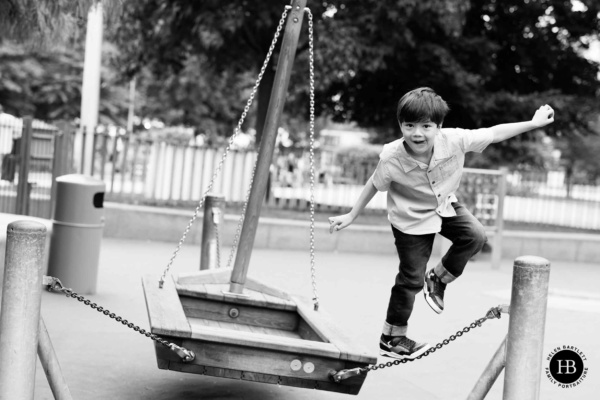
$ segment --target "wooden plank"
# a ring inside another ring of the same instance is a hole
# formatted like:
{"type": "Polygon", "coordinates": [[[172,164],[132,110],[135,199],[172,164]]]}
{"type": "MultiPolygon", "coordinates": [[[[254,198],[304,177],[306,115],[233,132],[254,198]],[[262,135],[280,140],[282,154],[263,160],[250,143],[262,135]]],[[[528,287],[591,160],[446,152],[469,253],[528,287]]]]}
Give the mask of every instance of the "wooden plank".
{"type": "MultiPolygon", "coordinates": [[[[191,339],[187,339],[182,342],[182,346],[194,352],[197,357],[190,364],[270,374],[307,379],[328,380],[331,370],[339,370],[344,368],[346,364],[344,360],[328,358],[317,355],[310,355],[278,351],[276,350],[226,344],[191,339]],[[308,363],[312,363],[313,369],[298,368],[292,369],[292,361],[300,362],[303,368],[308,363]]],[[[158,349],[164,357],[174,362],[181,362],[180,358],[170,350],[165,348],[166,352],[158,349]]]]}
{"type": "Polygon", "coordinates": [[[157,359],[157,365],[159,369],[168,369],[170,361],[164,359],[158,358],[157,359]]]}
{"type": "Polygon", "coordinates": [[[302,339],[296,331],[291,331],[283,330],[268,328],[263,328],[265,329],[267,334],[275,336],[279,336],[297,339],[302,339]]]}
{"type": "Polygon", "coordinates": [[[209,319],[197,318],[190,317],[188,320],[193,331],[195,329],[203,329],[205,326],[231,330],[236,331],[243,331],[250,332],[249,326],[245,325],[240,325],[232,323],[214,321],[209,319]]]}
{"type": "Polygon", "coordinates": [[[176,276],[175,280],[177,284],[186,285],[202,284],[213,283],[228,283],[230,279],[232,268],[221,268],[219,269],[207,270],[199,271],[191,273],[184,274],[180,274],[176,276]]]}
{"type": "Polygon", "coordinates": [[[350,394],[358,394],[367,375],[361,375],[336,383],[329,380],[329,374],[342,369],[353,368],[359,365],[338,360],[332,360],[312,358],[299,359],[289,355],[281,354],[267,354],[263,352],[247,351],[242,348],[213,348],[211,344],[196,343],[192,344],[187,341],[183,344],[188,348],[192,347],[197,356],[193,363],[183,363],[175,359],[168,361],[168,370],[218,377],[246,380],[263,383],[278,384],[301,388],[322,390],[350,394]],[[315,368],[312,374],[307,374],[302,367],[308,362],[312,362],[315,368]],[[291,370],[291,362],[295,360],[300,361],[302,366],[298,372],[291,370]],[[220,359],[229,360],[222,365],[233,365],[232,361],[237,361],[238,368],[218,366],[220,359]],[[260,370],[265,372],[257,371],[253,366],[260,366],[260,370]],[[240,367],[252,367],[245,369],[240,367]]]}
{"type": "Polygon", "coordinates": [[[146,275],[142,279],[148,314],[152,333],[179,337],[191,337],[191,329],[189,324],[185,315],[172,279],[168,277],[165,281],[162,290],[158,285],[159,278],[154,275],[146,275]]]}
{"type": "Polygon", "coordinates": [[[307,324],[319,335],[335,346],[340,352],[340,357],[346,360],[370,364],[375,364],[377,361],[377,356],[374,352],[367,349],[362,344],[352,340],[334,325],[334,320],[323,310],[315,311],[313,305],[304,300],[297,297],[291,297],[295,301],[298,308],[298,312],[307,324]]]}
{"type": "Polygon", "coordinates": [[[247,278],[246,281],[245,287],[249,289],[257,291],[274,297],[283,299],[290,300],[290,295],[282,290],[269,286],[255,279],[251,278],[247,278]]]}
{"type": "Polygon", "coordinates": [[[329,358],[340,358],[340,351],[334,345],[327,343],[269,335],[260,333],[235,331],[213,327],[203,326],[193,325],[191,338],[206,342],[219,343],[230,345],[236,345],[259,349],[268,349],[276,351],[287,352],[295,354],[301,354],[328,357],[329,358]]]}
{"type": "Polygon", "coordinates": [[[297,331],[299,335],[302,339],[308,340],[328,342],[328,340],[326,337],[322,337],[302,318],[300,318],[297,331]]]}
{"type": "Polygon", "coordinates": [[[236,304],[242,304],[274,309],[295,311],[296,307],[294,302],[275,297],[251,290],[244,290],[244,296],[226,294],[230,285],[221,283],[211,284],[206,284],[193,284],[195,285],[181,284],[177,284],[177,291],[182,295],[193,297],[221,301],[236,304]]]}
{"type": "Polygon", "coordinates": [[[260,327],[265,327],[292,331],[297,329],[299,318],[297,312],[270,309],[262,307],[247,306],[242,304],[234,304],[204,299],[181,296],[180,301],[183,308],[184,312],[187,317],[203,318],[219,321],[232,322],[260,327]],[[230,313],[232,309],[238,310],[236,317],[231,317],[230,313]]]}
{"type": "MultiPolygon", "coordinates": [[[[187,318],[193,331],[195,325],[198,325],[198,329],[202,329],[203,326],[219,327],[223,329],[227,329],[237,331],[253,332],[249,325],[239,324],[227,322],[218,322],[206,319],[191,317],[193,318],[187,318]]],[[[297,339],[303,339],[296,331],[292,331],[269,328],[263,327],[264,332],[270,335],[286,337],[297,339]]]]}

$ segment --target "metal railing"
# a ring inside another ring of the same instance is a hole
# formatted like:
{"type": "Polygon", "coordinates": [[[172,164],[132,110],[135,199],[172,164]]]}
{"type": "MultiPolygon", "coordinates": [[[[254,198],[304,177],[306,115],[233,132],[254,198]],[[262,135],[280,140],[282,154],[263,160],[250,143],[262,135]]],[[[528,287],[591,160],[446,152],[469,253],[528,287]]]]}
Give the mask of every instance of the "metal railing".
{"type": "Polygon", "coordinates": [[[0,182],[0,212],[20,214],[46,218],[50,218],[52,213],[52,196],[54,177],[72,170],[68,166],[66,153],[72,153],[72,145],[63,141],[63,133],[58,127],[30,118],[16,118],[6,114],[0,114],[0,157],[1,161],[0,182]]]}
{"type": "MultiPolygon", "coordinates": [[[[198,202],[205,190],[224,149],[190,145],[175,144],[138,138],[134,135],[124,135],[112,136],[105,134],[97,134],[96,139],[94,163],[94,175],[105,181],[107,186],[107,199],[113,201],[138,202],[160,204],[183,204],[198,202]]],[[[232,150],[223,167],[222,173],[215,183],[214,191],[223,194],[229,202],[242,202],[246,193],[257,152],[251,151],[232,150]]]]}
{"type": "MultiPolygon", "coordinates": [[[[96,133],[93,157],[93,174],[107,182],[107,200],[111,201],[157,205],[174,205],[187,206],[197,203],[204,192],[222,149],[190,144],[174,144],[164,141],[145,139],[138,134],[118,134],[96,133]]],[[[543,173],[511,171],[506,174],[506,192],[503,209],[499,212],[498,171],[465,169],[458,197],[484,225],[494,229],[500,219],[512,222],[600,230],[600,186],[577,184],[567,186],[564,174],[559,171],[543,173]]],[[[0,150],[1,170],[0,191],[0,212],[25,214],[48,218],[52,215],[52,189],[55,176],[80,170],[74,159],[76,128],[63,124],[50,125],[41,121],[32,120],[30,134],[26,132],[24,120],[0,114],[0,150]],[[30,137],[28,164],[21,163],[24,137],[30,137]],[[19,177],[27,172],[28,176],[19,183],[19,177]],[[29,197],[27,201],[16,200],[25,196],[29,197]]],[[[340,211],[351,208],[376,164],[375,161],[354,162],[336,169],[337,174],[331,174],[332,168],[320,164],[326,157],[317,153],[317,177],[315,185],[316,210],[340,211]]],[[[309,192],[308,165],[308,153],[297,152],[291,167],[288,154],[276,157],[270,172],[270,189],[267,196],[269,206],[303,210],[308,209],[309,192]]],[[[256,156],[254,150],[233,150],[214,186],[214,192],[224,195],[229,204],[243,202],[256,156]]],[[[386,195],[378,192],[366,209],[384,212],[386,208],[386,195]]]]}

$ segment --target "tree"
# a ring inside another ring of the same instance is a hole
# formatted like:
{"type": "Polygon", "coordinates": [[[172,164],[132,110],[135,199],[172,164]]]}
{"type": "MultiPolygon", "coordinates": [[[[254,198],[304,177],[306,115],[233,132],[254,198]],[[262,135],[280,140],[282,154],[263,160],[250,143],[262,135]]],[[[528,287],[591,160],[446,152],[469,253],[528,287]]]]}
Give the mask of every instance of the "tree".
{"type": "Polygon", "coordinates": [[[194,127],[196,131],[212,137],[217,136],[230,136],[233,132],[233,127],[243,110],[245,98],[249,96],[248,89],[253,83],[254,78],[248,73],[241,72],[236,74],[226,69],[219,74],[212,72],[206,75],[207,63],[203,55],[192,56],[184,62],[183,69],[177,74],[164,74],[158,77],[146,68],[142,68],[136,76],[140,92],[138,96],[139,101],[136,105],[136,112],[139,116],[159,119],[170,125],[184,125],[194,127]]]}
{"type": "MultiPolygon", "coordinates": [[[[541,101],[553,105],[559,117],[546,133],[555,137],[569,135],[571,131],[586,135],[596,133],[589,128],[589,121],[596,119],[600,84],[597,77],[598,63],[584,58],[581,53],[600,32],[599,14],[600,3],[592,0],[581,1],[576,9],[571,1],[555,0],[511,0],[505,1],[484,0],[472,1],[380,2],[368,5],[372,13],[351,2],[344,2],[335,6],[334,17],[323,19],[323,32],[336,39],[326,42],[324,56],[327,63],[329,80],[319,98],[337,120],[356,120],[360,125],[373,127],[381,132],[378,141],[385,142],[397,137],[398,131],[395,116],[395,104],[401,94],[417,86],[431,86],[449,102],[451,109],[444,126],[477,127],[530,119],[541,101]],[[339,40],[352,44],[351,50],[337,57],[335,44],[339,40]]],[[[548,152],[540,134],[528,134],[490,147],[482,157],[468,157],[468,165],[491,167],[520,165],[541,168],[546,165],[548,152]]]]}
{"type": "MultiPolygon", "coordinates": [[[[582,56],[582,52],[600,32],[599,18],[600,4],[594,0],[574,1],[568,0],[478,0],[330,0],[308,3],[315,17],[317,114],[331,115],[335,121],[351,121],[378,133],[378,142],[388,141],[398,136],[395,106],[400,95],[417,86],[431,86],[449,102],[451,109],[444,126],[478,127],[531,118],[540,101],[551,104],[560,116],[545,133],[556,138],[577,129],[584,134],[594,134],[587,122],[593,119],[600,87],[597,76],[598,64],[582,56]]],[[[247,93],[267,51],[285,1],[250,2],[246,0],[189,2],[181,0],[127,2],[117,40],[124,48],[120,69],[131,77],[147,66],[158,82],[179,82],[186,75],[187,89],[172,90],[170,94],[194,93],[189,102],[173,101],[179,109],[177,115],[202,115],[204,120],[220,121],[212,124],[221,134],[229,135],[244,104],[239,93],[247,93]],[[215,109],[215,104],[227,105],[212,113],[200,108],[215,109]],[[196,82],[200,91],[189,90],[196,82]]],[[[545,135],[528,134],[494,146],[488,157],[472,161],[489,167],[518,163],[543,167],[546,159],[539,140],[545,135]]],[[[306,115],[308,84],[305,70],[307,41],[303,31],[300,41],[286,107],[288,118],[306,115]]],[[[268,68],[258,100],[257,126],[260,127],[270,89],[267,85],[272,68],[268,68]]]]}
{"type": "MultiPolygon", "coordinates": [[[[73,120],[79,117],[81,104],[81,84],[83,72],[83,49],[80,41],[73,40],[71,46],[56,47],[51,51],[30,48],[5,41],[0,46],[0,104],[5,112],[20,117],[28,115],[44,120],[73,120]]],[[[100,123],[124,125],[127,106],[127,90],[116,82],[120,79],[115,71],[105,64],[102,70],[103,83],[101,86],[100,123]]],[[[103,52],[108,55],[115,50],[110,44],[104,44],[103,52]]]]}
{"type": "MultiPolygon", "coordinates": [[[[191,115],[191,111],[200,112],[196,119],[206,116],[213,121],[211,125],[223,135],[230,135],[244,107],[246,100],[239,95],[251,89],[269,49],[283,10],[284,2],[272,0],[259,2],[241,0],[224,2],[216,1],[190,2],[182,0],[153,1],[153,0],[125,3],[123,21],[117,32],[116,39],[123,48],[124,59],[120,62],[122,71],[129,76],[144,75],[147,67],[155,77],[164,82],[174,83],[189,79],[188,93],[195,95],[187,101],[199,103],[198,108],[176,102],[180,114],[187,114],[191,122],[196,122],[191,115]],[[236,89],[235,93],[221,94],[228,89],[236,89]],[[194,83],[200,89],[191,89],[194,83]]],[[[277,54],[273,54],[265,71],[256,101],[255,128],[259,137],[261,133],[275,73],[274,64],[277,54]]]]}
{"type": "MultiPolygon", "coordinates": [[[[342,33],[353,46],[350,57],[340,60],[331,54],[325,54],[332,81],[324,95],[329,110],[340,119],[353,119],[364,125],[381,126],[385,124],[395,131],[394,105],[400,95],[416,85],[434,87],[450,104],[452,111],[446,123],[456,126],[473,127],[514,119],[510,113],[490,113],[489,109],[497,108],[496,103],[504,103],[508,95],[514,94],[514,107],[520,110],[520,97],[536,93],[559,95],[574,95],[588,102],[594,99],[600,87],[597,77],[598,64],[584,58],[578,51],[588,45],[590,36],[597,37],[600,31],[598,20],[600,4],[592,0],[585,0],[586,11],[569,10],[570,1],[556,0],[510,0],[506,1],[483,0],[474,2],[442,1],[408,2],[378,2],[370,13],[358,6],[345,1],[330,20],[324,18],[328,34],[342,33]]],[[[334,53],[336,48],[328,48],[327,53],[334,53]]]]}
{"type": "Polygon", "coordinates": [[[80,0],[76,1],[62,0],[21,0],[17,1],[9,0],[0,0],[0,41],[3,39],[10,40],[40,49],[45,49],[64,44],[79,32],[79,26],[85,24],[85,18],[90,7],[97,3],[101,2],[110,24],[120,15],[121,0],[80,0]]]}
{"type": "MultiPolygon", "coordinates": [[[[83,42],[84,32],[79,28],[84,24],[89,8],[99,0],[65,1],[26,0],[20,1],[0,0],[0,77],[0,103],[5,111],[17,116],[31,115],[37,118],[46,120],[63,119],[71,120],[78,117],[81,104],[81,85],[83,70],[83,42]]],[[[103,82],[101,87],[100,118],[101,123],[123,124],[126,107],[126,91],[118,83],[120,77],[109,65],[104,65],[102,70],[103,82]]],[[[107,25],[111,25],[119,14],[120,0],[103,0],[103,9],[107,16],[107,25]]],[[[117,50],[109,43],[104,43],[103,53],[108,56],[117,50]]]]}

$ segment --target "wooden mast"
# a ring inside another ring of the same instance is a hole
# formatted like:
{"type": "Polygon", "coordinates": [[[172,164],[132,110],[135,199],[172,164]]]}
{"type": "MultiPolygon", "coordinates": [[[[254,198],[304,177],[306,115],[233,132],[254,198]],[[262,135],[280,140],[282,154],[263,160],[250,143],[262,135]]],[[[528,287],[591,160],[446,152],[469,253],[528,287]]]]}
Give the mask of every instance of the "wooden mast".
{"type": "Polygon", "coordinates": [[[286,98],[290,78],[307,0],[292,0],[291,6],[284,34],[275,77],[262,136],[254,178],[245,215],[244,223],[241,231],[236,258],[230,280],[230,292],[239,294],[243,292],[245,282],[260,215],[261,207],[265,197],[272,159],[282,112],[286,98]]]}

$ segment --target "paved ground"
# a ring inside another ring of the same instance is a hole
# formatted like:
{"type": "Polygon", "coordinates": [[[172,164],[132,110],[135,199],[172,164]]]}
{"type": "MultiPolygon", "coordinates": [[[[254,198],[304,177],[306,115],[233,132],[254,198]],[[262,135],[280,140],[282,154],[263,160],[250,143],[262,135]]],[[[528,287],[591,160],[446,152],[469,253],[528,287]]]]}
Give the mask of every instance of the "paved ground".
{"type": "MultiPolygon", "coordinates": [[[[249,400],[292,399],[341,399],[349,396],[325,392],[164,371],[157,368],[151,341],[76,301],[55,293],[44,292],[42,303],[42,313],[74,400],[121,399],[244,399],[249,400]]],[[[425,359],[370,373],[358,397],[364,399],[465,399],[508,330],[508,317],[498,320],[492,320],[425,359]]],[[[562,389],[552,385],[545,376],[541,377],[541,399],[592,399],[600,390],[600,348],[596,339],[600,332],[598,283],[600,279],[600,265],[553,263],[550,283],[551,291],[547,316],[544,355],[559,345],[576,345],[587,356],[588,376],[577,388],[562,389]]],[[[317,252],[318,284],[322,307],[334,316],[338,325],[368,345],[376,347],[397,262],[394,256],[323,253],[317,252]]],[[[161,274],[176,244],[151,242],[103,239],[97,294],[88,298],[147,329],[148,323],[140,276],[149,273],[161,274]]],[[[420,297],[413,316],[411,334],[418,339],[436,343],[483,316],[490,307],[509,301],[513,260],[504,260],[501,270],[491,271],[488,260],[482,259],[471,263],[463,277],[450,286],[447,292],[447,310],[441,315],[434,314],[420,297]]],[[[297,294],[311,296],[309,252],[254,250],[249,275],[297,294]]],[[[191,272],[199,266],[199,249],[184,246],[173,267],[174,272],[191,272]]],[[[53,399],[42,369],[38,366],[35,382],[35,399],[53,399]]],[[[503,374],[486,398],[502,399],[503,374]]]]}

